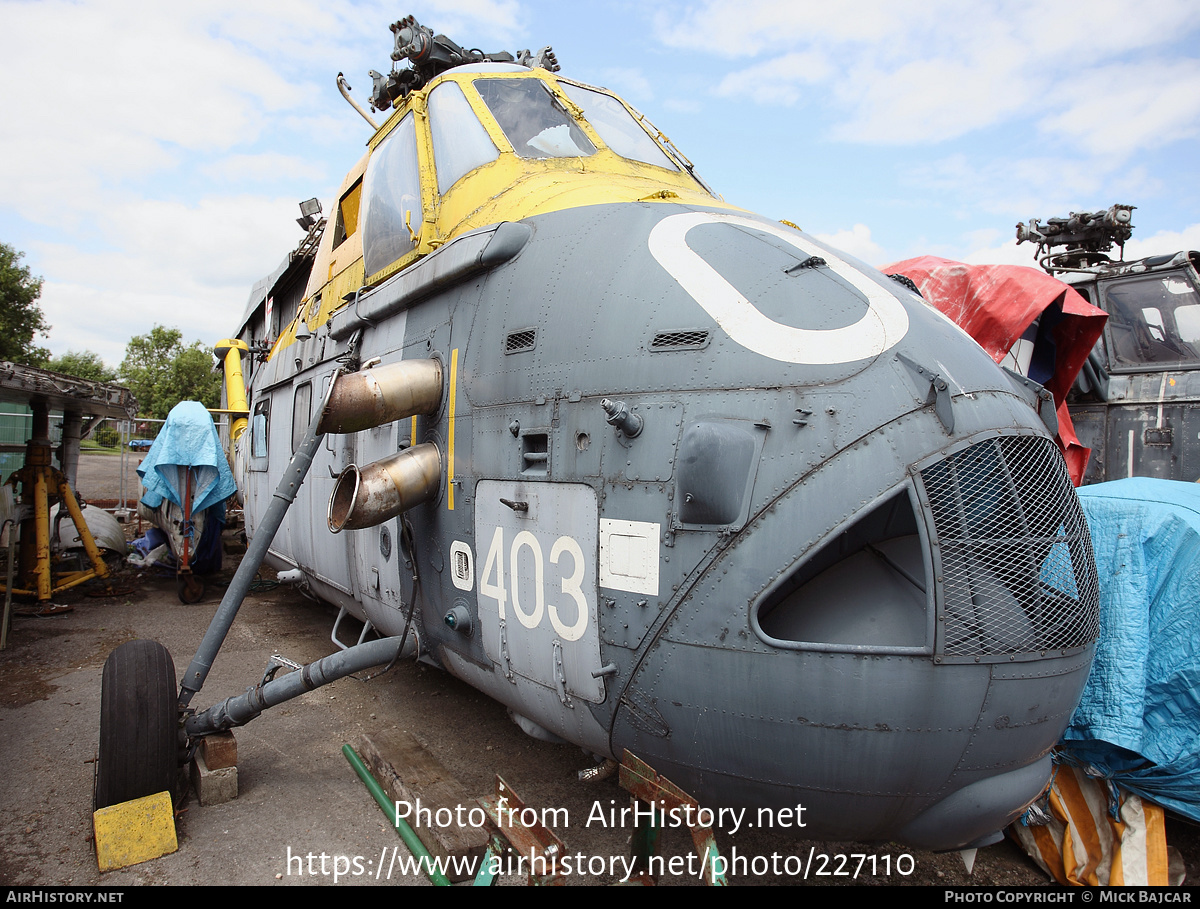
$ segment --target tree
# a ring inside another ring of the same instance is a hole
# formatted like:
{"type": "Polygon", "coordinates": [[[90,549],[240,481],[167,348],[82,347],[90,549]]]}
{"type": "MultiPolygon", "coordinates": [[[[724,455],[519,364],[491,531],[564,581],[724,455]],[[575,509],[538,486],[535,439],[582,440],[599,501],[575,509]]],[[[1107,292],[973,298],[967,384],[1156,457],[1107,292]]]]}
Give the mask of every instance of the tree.
{"type": "Polygon", "coordinates": [[[98,353],[88,350],[81,352],[69,351],[62,356],[50,359],[47,368],[58,373],[94,382],[111,383],[118,381],[116,371],[105,364],[98,353]]]}
{"type": "Polygon", "coordinates": [[[148,334],[133,337],[127,345],[125,357],[119,369],[120,380],[132,391],[138,402],[141,415],[164,420],[173,406],[183,400],[196,400],[211,408],[220,406],[221,376],[213,371],[213,351],[197,341],[185,347],[180,330],[156,325],[148,334]]]}
{"type": "Polygon", "coordinates": [[[32,345],[35,334],[46,334],[50,328],[36,302],[40,297],[43,281],[42,277],[32,277],[29,267],[19,264],[24,254],[0,242],[0,359],[44,369],[49,358],[49,350],[32,345]]]}

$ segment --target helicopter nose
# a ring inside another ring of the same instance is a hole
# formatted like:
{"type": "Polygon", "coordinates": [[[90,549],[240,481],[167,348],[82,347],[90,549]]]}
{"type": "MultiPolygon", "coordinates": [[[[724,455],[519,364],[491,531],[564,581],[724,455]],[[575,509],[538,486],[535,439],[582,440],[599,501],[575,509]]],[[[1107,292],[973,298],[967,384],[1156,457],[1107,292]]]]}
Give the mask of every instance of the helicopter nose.
{"type": "Polygon", "coordinates": [[[906,465],[902,481],[872,498],[862,496],[873,476],[829,467],[810,476],[744,528],[696,586],[650,649],[624,693],[612,737],[697,797],[715,804],[805,804],[813,819],[811,836],[902,840],[941,850],[983,844],[1040,792],[1051,772],[1046,757],[1066,725],[1088,675],[1098,624],[1098,587],[1086,523],[1055,445],[1047,436],[986,431],[906,465]],[[735,614],[720,580],[756,558],[781,566],[750,600],[750,628],[730,643],[735,614]],[[813,541],[797,558],[797,534],[813,541]]]}
{"type": "Polygon", "coordinates": [[[913,473],[913,485],[865,511],[778,584],[757,610],[758,627],[765,637],[789,646],[809,644],[916,648],[933,653],[939,662],[1026,658],[1083,646],[1098,634],[1098,587],[1086,524],[1062,464],[1048,440],[1026,435],[988,439],[931,460],[913,473]]]}

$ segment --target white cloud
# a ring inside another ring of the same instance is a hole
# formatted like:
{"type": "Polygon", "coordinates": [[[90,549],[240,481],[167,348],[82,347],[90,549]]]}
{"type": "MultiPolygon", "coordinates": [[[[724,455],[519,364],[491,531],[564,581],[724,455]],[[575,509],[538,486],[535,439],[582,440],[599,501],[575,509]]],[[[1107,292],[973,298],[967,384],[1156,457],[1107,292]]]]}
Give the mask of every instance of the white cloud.
{"type": "Polygon", "coordinates": [[[1033,267],[1038,267],[1035,255],[1037,246],[1027,243],[1018,245],[1015,238],[989,246],[970,246],[971,251],[962,256],[962,261],[972,264],[995,264],[1018,265],[1033,267]]]}
{"type": "Polygon", "coordinates": [[[258,183],[280,180],[306,180],[317,184],[325,178],[324,168],[318,164],[295,155],[276,152],[265,152],[258,154],[234,154],[225,156],[202,166],[200,172],[216,180],[235,182],[250,181],[258,183]]]}
{"type": "Polygon", "coordinates": [[[211,344],[235,330],[252,283],[275,266],[302,236],[294,221],[295,199],[234,196],[205,198],[194,204],[133,199],[111,211],[102,227],[117,241],[105,250],[72,243],[36,243],[30,249],[47,278],[40,303],[52,328],[48,346],[57,355],[69,349],[98,351],[111,366],[120,363],[128,338],[147,332],[155,323],[180,328],[186,339],[211,344]]]}
{"type": "Polygon", "coordinates": [[[727,57],[753,56],[760,48],[776,48],[807,40],[816,45],[844,42],[875,44],[889,35],[903,34],[906,23],[930,18],[928,12],[937,4],[923,3],[909,7],[889,0],[868,0],[856,3],[852,14],[844,5],[808,0],[709,0],[698,5],[666,4],[655,15],[656,31],[667,46],[694,49],[727,57]]]}
{"type": "Polygon", "coordinates": [[[1014,218],[1023,221],[1066,214],[1069,210],[1089,210],[1154,194],[1160,191],[1161,182],[1148,176],[1142,167],[1128,168],[1115,158],[1081,159],[1067,156],[1012,158],[956,154],[907,170],[905,179],[918,186],[934,199],[956,207],[961,216],[984,213],[994,220],[1014,218]]]}
{"type": "Polygon", "coordinates": [[[115,241],[108,249],[81,250],[75,243],[39,244],[36,248],[43,268],[66,281],[120,287],[153,288],[167,294],[225,292],[232,286],[240,288],[238,306],[254,280],[272,268],[287,250],[301,240],[301,232],[295,223],[296,201],[290,198],[230,196],[204,198],[193,204],[159,200],[131,200],[109,212],[102,227],[115,241]]]}
{"type": "MultiPolygon", "coordinates": [[[[44,0],[34,3],[0,0],[0,78],[5,86],[5,129],[0,132],[0,214],[9,242],[27,251],[35,270],[46,277],[41,304],[53,328],[46,343],[56,355],[69,349],[98,351],[112,366],[120,362],[127,340],[159,323],[179,327],[187,339],[211,343],[235,329],[252,282],[273,268],[302,235],[295,224],[297,201],[316,195],[327,201],[344,173],[362,153],[368,130],[337,94],[333,78],[342,68],[365,95],[367,68],[386,69],[393,39],[386,26],[400,17],[393,5],[379,0],[342,6],[313,0],[212,0],[203,4],[150,4],[136,0],[44,0]]],[[[416,12],[420,21],[470,46],[510,43],[521,31],[521,8],[517,0],[450,0],[416,12]]]]}
{"type": "Polygon", "coordinates": [[[848,230],[843,230],[828,234],[824,233],[813,233],[817,239],[866,262],[878,262],[883,251],[881,246],[872,240],[870,228],[863,224],[858,223],[848,230]]]}
{"type": "Polygon", "coordinates": [[[796,103],[802,94],[799,86],[816,84],[829,77],[834,70],[826,56],[819,52],[792,52],[731,73],[723,78],[716,88],[716,94],[725,97],[748,97],[760,104],[776,104],[790,105],[796,103]]]}
{"type": "Polygon", "coordinates": [[[620,68],[612,67],[599,70],[599,80],[602,86],[619,94],[632,104],[639,106],[654,99],[655,95],[654,86],[641,70],[637,68],[620,68]]]}
{"type": "Polygon", "coordinates": [[[190,318],[189,313],[204,310],[193,297],[148,292],[140,289],[116,289],[62,282],[48,282],[43,286],[42,309],[52,329],[49,347],[53,355],[60,356],[69,351],[92,351],[100,355],[107,365],[118,368],[125,355],[125,346],[130,338],[148,332],[156,324],[180,328],[187,343],[197,339],[209,345],[218,339],[207,324],[199,324],[190,318]],[[124,326],[119,334],[112,332],[113,325],[124,326]]]}
{"type": "Polygon", "coordinates": [[[1047,133],[1081,143],[1087,150],[1124,155],[1132,150],[1192,136],[1200,126],[1200,80],[1193,60],[1159,60],[1200,25],[1188,0],[1166,0],[1149,5],[1110,0],[1089,4],[1086,12],[1069,5],[1048,6],[991,0],[966,5],[948,0],[905,2],[874,0],[848,5],[788,0],[711,0],[695,8],[672,3],[655,15],[656,31],[666,45],[734,59],[758,57],[760,61],[724,75],[715,91],[720,96],[749,98],[760,104],[793,105],[817,97],[830,99],[827,108],[838,112],[830,134],[834,139],[889,144],[925,143],[953,138],[988,126],[1034,117],[1047,133]]]}
{"type": "Polygon", "coordinates": [[[1030,86],[1015,84],[996,57],[982,60],[960,60],[950,59],[912,60],[886,73],[869,64],[850,74],[845,83],[833,86],[836,96],[847,103],[848,116],[832,130],[831,137],[842,140],[896,144],[932,143],[954,138],[1004,119],[1023,109],[1028,102],[1030,86]]]}
{"type": "Polygon", "coordinates": [[[50,2],[3,6],[8,38],[0,55],[0,81],[25,87],[6,98],[6,123],[21,125],[0,132],[0,197],[25,218],[47,224],[105,211],[122,195],[122,185],[168,172],[190,151],[213,154],[253,141],[263,127],[263,115],[300,104],[309,93],[280,76],[265,60],[215,35],[199,17],[199,8],[184,4],[151,7],[50,2]]]}
{"type": "Polygon", "coordinates": [[[1156,62],[1099,68],[1063,85],[1058,93],[1064,109],[1041,118],[1039,125],[1042,130],[1074,139],[1090,152],[1124,157],[1140,149],[1158,147],[1180,139],[1193,138],[1200,130],[1200,64],[1193,60],[1156,62]]]}
{"type": "MultiPolygon", "coordinates": [[[[1133,237],[1125,245],[1125,259],[1135,259],[1155,255],[1174,253],[1183,250],[1200,250],[1200,222],[1186,227],[1179,231],[1160,231],[1148,237],[1133,237]]],[[[1135,213],[1134,221],[1136,225],[1137,218],[1135,213]]]]}

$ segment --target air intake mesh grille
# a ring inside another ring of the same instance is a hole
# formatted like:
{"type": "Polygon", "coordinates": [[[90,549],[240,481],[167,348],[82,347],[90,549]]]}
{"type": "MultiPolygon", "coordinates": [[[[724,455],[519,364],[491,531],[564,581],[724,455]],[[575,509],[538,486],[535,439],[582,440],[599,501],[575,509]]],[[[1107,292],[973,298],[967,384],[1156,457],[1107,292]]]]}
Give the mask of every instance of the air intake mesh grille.
{"type": "Polygon", "coordinates": [[[506,336],[505,345],[505,354],[529,350],[534,348],[536,340],[536,329],[527,329],[510,333],[506,336]]]}
{"type": "Polygon", "coordinates": [[[1027,436],[1009,436],[978,443],[919,472],[932,511],[936,546],[940,548],[939,652],[948,657],[1015,655],[1083,646],[1097,638],[1099,625],[1098,585],[1091,543],[1085,519],[1059,452],[1049,439],[1027,436]]]}
{"type": "Polygon", "coordinates": [[[709,340],[709,332],[704,330],[688,330],[683,331],[660,332],[653,336],[650,347],[651,351],[703,348],[709,340]]]}

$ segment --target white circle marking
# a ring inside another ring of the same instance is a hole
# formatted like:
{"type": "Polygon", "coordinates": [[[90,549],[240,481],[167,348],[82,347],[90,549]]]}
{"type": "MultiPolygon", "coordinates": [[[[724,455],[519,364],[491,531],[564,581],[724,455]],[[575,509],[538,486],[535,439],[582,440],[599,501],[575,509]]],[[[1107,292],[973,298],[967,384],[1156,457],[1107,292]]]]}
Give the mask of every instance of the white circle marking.
{"type": "Polygon", "coordinates": [[[654,258],[737,344],[780,362],[813,365],[831,365],[872,358],[894,346],[908,332],[909,318],[903,303],[893,294],[848,263],[789,228],[734,214],[707,212],[690,212],[667,216],[652,229],[647,242],[654,258]],[[868,311],[854,324],[835,329],[817,330],[788,326],[768,318],[706,261],[687,245],[686,237],[691,228],[710,223],[739,225],[777,237],[809,256],[819,256],[827,262],[829,269],[867,297],[868,311]]]}

